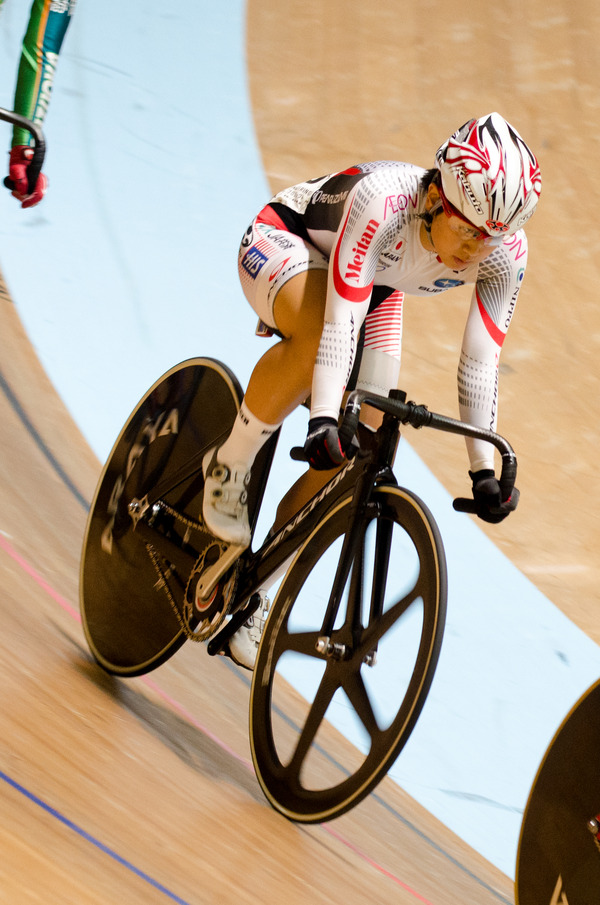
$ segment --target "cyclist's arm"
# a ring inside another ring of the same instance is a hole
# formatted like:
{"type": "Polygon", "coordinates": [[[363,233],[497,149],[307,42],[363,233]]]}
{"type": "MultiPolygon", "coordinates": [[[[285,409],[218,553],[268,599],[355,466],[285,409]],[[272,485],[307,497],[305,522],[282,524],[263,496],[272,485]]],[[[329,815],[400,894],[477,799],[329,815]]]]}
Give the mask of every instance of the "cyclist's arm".
{"type": "Polygon", "coordinates": [[[331,252],[324,326],[314,370],[311,398],[311,418],[329,416],[337,419],[343,394],[352,369],[360,330],[369,308],[378,258],[389,239],[390,223],[381,216],[381,202],[359,184],[348,201],[331,252]]]}
{"type": "MultiPolygon", "coordinates": [[[[457,376],[460,415],[462,420],[487,429],[496,430],[498,408],[498,381],[500,353],[513,313],[522,282],[527,260],[527,241],[524,233],[520,231],[480,265],[464,334],[457,376]]],[[[472,472],[494,467],[494,448],[486,442],[467,439],[467,447],[472,472]]]]}
{"type": "MultiPolygon", "coordinates": [[[[75,0],[34,0],[31,10],[29,23],[24,37],[15,91],[14,106],[15,112],[39,124],[43,122],[48,108],[58,56],[75,6],[75,0]]],[[[12,146],[28,145],[32,140],[29,132],[17,127],[13,133],[12,146]]]]}

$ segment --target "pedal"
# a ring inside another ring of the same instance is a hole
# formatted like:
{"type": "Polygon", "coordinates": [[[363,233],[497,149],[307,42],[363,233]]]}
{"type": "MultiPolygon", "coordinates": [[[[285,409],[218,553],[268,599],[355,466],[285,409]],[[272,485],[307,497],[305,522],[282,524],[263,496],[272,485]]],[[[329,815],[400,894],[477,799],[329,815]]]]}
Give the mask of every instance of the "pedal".
{"type": "Polygon", "coordinates": [[[199,578],[196,587],[196,597],[205,602],[213,592],[220,579],[242,554],[246,548],[242,545],[230,545],[224,551],[216,562],[205,570],[203,572],[199,578]]]}

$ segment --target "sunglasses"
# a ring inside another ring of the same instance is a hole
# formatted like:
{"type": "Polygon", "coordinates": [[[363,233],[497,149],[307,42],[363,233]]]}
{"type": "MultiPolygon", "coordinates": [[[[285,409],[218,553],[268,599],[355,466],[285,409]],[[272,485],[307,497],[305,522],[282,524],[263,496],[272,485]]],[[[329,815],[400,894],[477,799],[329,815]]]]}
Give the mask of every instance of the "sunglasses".
{"type": "Polygon", "coordinates": [[[452,205],[445,196],[441,188],[438,185],[438,190],[442,207],[444,212],[448,218],[448,225],[451,230],[464,241],[480,241],[486,246],[496,247],[502,244],[504,236],[493,237],[484,231],[479,229],[468,221],[457,208],[452,205]]]}

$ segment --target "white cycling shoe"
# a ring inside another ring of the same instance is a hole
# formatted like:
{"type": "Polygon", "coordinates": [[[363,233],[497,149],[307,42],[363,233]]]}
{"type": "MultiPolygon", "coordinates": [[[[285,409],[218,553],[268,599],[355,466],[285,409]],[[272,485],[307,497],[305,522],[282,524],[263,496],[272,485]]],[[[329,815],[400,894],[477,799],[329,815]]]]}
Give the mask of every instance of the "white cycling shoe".
{"type": "Polygon", "coordinates": [[[263,590],[259,591],[261,599],[260,606],[253,615],[232,636],[228,643],[229,655],[238,665],[250,670],[254,669],[260,643],[270,606],[270,601],[263,590]]]}
{"type": "Polygon", "coordinates": [[[251,540],[247,502],[247,488],[250,478],[250,471],[243,466],[235,465],[230,467],[217,461],[217,449],[212,449],[203,458],[203,468],[205,479],[205,485],[203,503],[203,519],[209,530],[218,538],[228,543],[247,548],[251,540]]]}

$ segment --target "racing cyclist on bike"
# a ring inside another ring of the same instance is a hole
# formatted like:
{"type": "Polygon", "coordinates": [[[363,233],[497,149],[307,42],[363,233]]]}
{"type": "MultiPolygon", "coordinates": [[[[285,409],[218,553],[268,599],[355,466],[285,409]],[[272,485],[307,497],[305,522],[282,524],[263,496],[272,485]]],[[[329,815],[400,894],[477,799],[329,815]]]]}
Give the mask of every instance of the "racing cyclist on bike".
{"type": "MultiPolygon", "coordinates": [[[[77,0],[33,0],[29,22],[23,41],[14,99],[14,112],[38,124],[43,122],[48,108],[58,56],[77,0]]],[[[19,127],[14,127],[9,162],[9,176],[13,183],[12,195],[21,202],[23,208],[32,207],[41,201],[47,188],[47,177],[43,174],[39,175],[32,193],[28,191],[27,170],[33,155],[32,144],[33,140],[29,132],[19,127]]],[[[0,11],[4,1],[0,0],[0,11]]]]}
{"type": "MultiPolygon", "coordinates": [[[[437,150],[434,167],[428,170],[406,163],[381,161],[362,164],[278,192],[247,228],[239,249],[239,272],[244,294],[265,326],[281,338],[256,364],[231,434],[222,446],[206,454],[203,517],[210,530],[224,541],[246,547],[251,543],[245,492],[255,455],[288,414],[310,395],[310,417],[305,453],[312,467],[299,483],[296,495],[309,499],[323,482],[320,470],[337,468],[346,461],[337,434],[338,414],[362,335],[362,354],[356,387],[384,394],[397,385],[400,366],[403,295],[429,296],[466,283],[474,285],[458,366],[458,394],[461,419],[483,428],[496,429],[499,356],[521,286],[527,260],[527,241],[522,228],[534,212],[542,186],[538,161],[516,130],[496,112],[465,123],[437,150]]],[[[469,472],[480,518],[498,523],[515,506],[502,498],[494,470],[494,447],[482,441],[468,440],[469,472]]]]}

